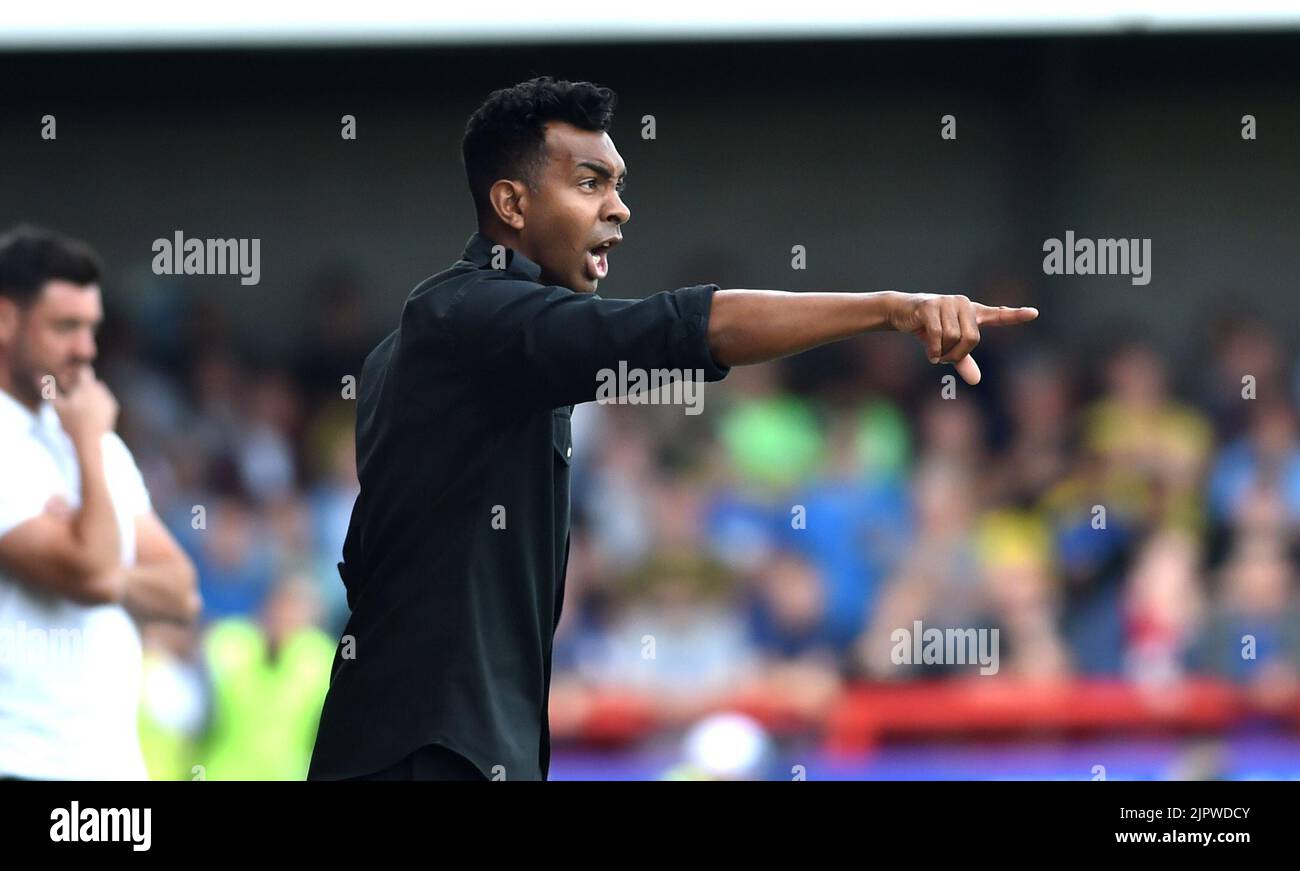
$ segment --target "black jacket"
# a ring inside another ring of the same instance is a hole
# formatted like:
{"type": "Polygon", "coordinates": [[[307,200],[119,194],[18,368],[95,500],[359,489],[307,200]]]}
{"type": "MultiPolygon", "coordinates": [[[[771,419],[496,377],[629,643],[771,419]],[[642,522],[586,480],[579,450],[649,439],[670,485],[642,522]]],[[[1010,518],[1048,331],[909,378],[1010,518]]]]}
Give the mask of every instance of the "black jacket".
{"type": "Polygon", "coordinates": [[[504,269],[493,269],[493,240],[475,232],[458,263],[417,285],[404,304],[399,326],[366,357],[359,383],[356,435],[360,485],[339,567],[352,613],[335,657],[308,778],[330,779],[371,774],[429,743],[439,743],[471,760],[488,778],[546,779],[549,763],[548,697],[554,632],[560,618],[569,543],[570,416],[573,404],[595,399],[600,370],[630,367],[701,370],[707,382],[726,377],[707,349],[707,326],[715,284],[662,292],[642,300],[612,300],[539,283],[540,267],[518,252],[506,248],[504,269]]]}

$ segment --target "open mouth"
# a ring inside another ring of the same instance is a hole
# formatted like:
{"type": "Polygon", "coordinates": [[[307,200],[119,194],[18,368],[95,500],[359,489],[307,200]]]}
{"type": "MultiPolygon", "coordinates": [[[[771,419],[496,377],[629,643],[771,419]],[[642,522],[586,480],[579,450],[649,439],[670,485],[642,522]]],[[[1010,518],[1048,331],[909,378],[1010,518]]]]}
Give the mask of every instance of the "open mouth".
{"type": "Polygon", "coordinates": [[[594,280],[604,278],[608,273],[609,268],[608,259],[608,253],[614,246],[615,242],[609,241],[596,246],[589,250],[586,259],[587,278],[594,280]]]}

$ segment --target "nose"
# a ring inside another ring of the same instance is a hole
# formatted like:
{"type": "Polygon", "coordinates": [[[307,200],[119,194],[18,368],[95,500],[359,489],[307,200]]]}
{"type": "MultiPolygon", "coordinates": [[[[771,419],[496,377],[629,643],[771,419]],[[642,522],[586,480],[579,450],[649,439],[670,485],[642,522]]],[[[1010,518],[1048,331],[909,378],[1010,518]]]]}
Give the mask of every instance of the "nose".
{"type": "Polygon", "coordinates": [[[78,339],[74,348],[74,351],[79,360],[89,362],[95,359],[97,351],[97,347],[95,337],[93,332],[89,330],[84,330],[79,332],[78,339]]]}
{"type": "Polygon", "coordinates": [[[612,201],[610,207],[605,216],[605,220],[618,225],[626,224],[630,219],[630,211],[624,203],[617,191],[614,191],[612,201]]]}

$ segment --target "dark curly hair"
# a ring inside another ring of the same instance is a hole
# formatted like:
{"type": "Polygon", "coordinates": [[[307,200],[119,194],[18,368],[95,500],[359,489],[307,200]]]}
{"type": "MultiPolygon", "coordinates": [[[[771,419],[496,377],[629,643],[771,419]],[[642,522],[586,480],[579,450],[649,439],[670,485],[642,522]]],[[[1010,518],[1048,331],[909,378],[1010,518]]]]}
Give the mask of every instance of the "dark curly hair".
{"type": "Polygon", "coordinates": [[[37,298],[49,280],[63,280],[82,287],[99,281],[102,271],[100,260],[92,249],[84,243],[53,231],[29,225],[18,225],[0,235],[0,295],[11,299],[25,307],[37,298]]]}
{"type": "Polygon", "coordinates": [[[532,190],[536,190],[537,176],[545,160],[545,123],[554,120],[564,121],[585,130],[606,132],[610,129],[617,98],[612,90],[587,82],[556,81],[549,76],[541,76],[491,93],[469,119],[462,143],[462,156],[470,190],[480,222],[492,212],[488,196],[492,184],[504,178],[524,181],[532,190]]]}

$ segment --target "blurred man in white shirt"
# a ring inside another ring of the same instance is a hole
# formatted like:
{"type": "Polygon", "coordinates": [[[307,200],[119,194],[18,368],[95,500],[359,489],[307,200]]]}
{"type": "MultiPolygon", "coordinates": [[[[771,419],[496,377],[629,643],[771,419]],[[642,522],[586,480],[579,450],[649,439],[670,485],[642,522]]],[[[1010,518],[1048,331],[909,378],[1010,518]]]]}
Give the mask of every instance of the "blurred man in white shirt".
{"type": "Polygon", "coordinates": [[[86,245],[37,228],[20,227],[0,236],[0,778],[118,780],[146,779],[136,726],[141,684],[142,652],[137,620],[193,621],[201,608],[193,565],[157,517],[132,454],[114,431],[118,406],[91,368],[96,354],[95,334],[102,317],[98,259],[86,245]]]}

